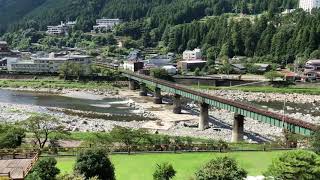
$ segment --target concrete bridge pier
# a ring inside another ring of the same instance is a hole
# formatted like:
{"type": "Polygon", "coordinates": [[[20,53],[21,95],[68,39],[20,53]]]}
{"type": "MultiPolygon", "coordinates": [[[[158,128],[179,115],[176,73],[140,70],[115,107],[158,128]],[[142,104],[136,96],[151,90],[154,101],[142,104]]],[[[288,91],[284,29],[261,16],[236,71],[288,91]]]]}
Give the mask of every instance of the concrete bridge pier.
{"type": "Polygon", "coordinates": [[[232,140],[230,141],[234,142],[238,142],[243,141],[244,129],[244,116],[239,114],[235,114],[234,116],[234,120],[232,132],[232,140]]]}
{"type": "Polygon", "coordinates": [[[173,108],[173,113],[177,114],[181,114],[181,108],[182,110],[181,105],[181,95],[176,94],[174,95],[173,104],[174,107],[173,108]]]}
{"type": "Polygon", "coordinates": [[[130,79],[129,82],[129,90],[135,90],[136,88],[136,84],[134,80],[130,79]]]}
{"type": "Polygon", "coordinates": [[[200,106],[200,116],[199,127],[198,125],[199,130],[204,130],[208,128],[209,126],[209,105],[205,103],[201,103],[200,106]]]}
{"type": "Polygon", "coordinates": [[[139,95],[142,96],[147,96],[147,91],[146,84],[145,83],[141,83],[140,86],[140,90],[139,95]]]}
{"type": "Polygon", "coordinates": [[[162,100],[161,89],[157,87],[155,88],[154,99],[154,103],[157,104],[162,104],[162,100]]]}

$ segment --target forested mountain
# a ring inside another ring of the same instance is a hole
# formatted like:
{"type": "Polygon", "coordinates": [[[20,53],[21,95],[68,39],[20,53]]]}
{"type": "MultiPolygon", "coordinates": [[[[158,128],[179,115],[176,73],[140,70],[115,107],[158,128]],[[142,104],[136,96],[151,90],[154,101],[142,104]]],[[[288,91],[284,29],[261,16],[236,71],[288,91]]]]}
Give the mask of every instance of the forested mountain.
{"type": "MultiPolygon", "coordinates": [[[[55,24],[65,20],[77,20],[76,30],[90,31],[96,19],[100,17],[119,18],[123,19],[127,22],[116,28],[115,35],[131,37],[135,42],[137,47],[161,46],[168,50],[180,53],[186,49],[200,47],[208,57],[239,56],[253,57],[254,61],[265,61],[278,63],[291,62],[299,56],[308,57],[320,48],[320,14],[318,9],[311,14],[298,10],[287,15],[280,14],[285,9],[296,8],[298,0],[171,0],[43,0],[31,1],[27,9],[20,18],[12,18],[15,22],[10,24],[8,31],[17,31],[21,29],[45,30],[46,26],[50,24],[55,24]]],[[[31,31],[23,34],[23,39],[30,43],[38,42],[39,37],[29,37],[31,31]]],[[[17,5],[8,1],[0,0],[0,9],[11,6],[17,5]]],[[[18,32],[15,36],[10,34],[5,36],[9,41],[20,36],[18,32]]],[[[72,38],[63,42],[57,41],[58,45],[70,45],[72,38]]],[[[1,24],[7,24],[10,14],[0,21],[1,24]]],[[[22,0],[14,0],[17,2],[22,0]]]]}
{"type": "Polygon", "coordinates": [[[274,0],[270,1],[260,0],[0,0],[0,25],[5,26],[8,24],[13,25],[12,29],[16,29],[26,27],[33,26],[37,28],[44,29],[46,25],[57,23],[63,20],[72,20],[79,19],[80,28],[86,29],[89,23],[94,23],[94,19],[98,17],[115,17],[127,20],[134,20],[148,17],[152,18],[154,24],[165,21],[171,24],[177,24],[191,21],[202,17],[206,15],[219,15],[223,13],[230,12],[253,14],[257,14],[267,10],[278,12],[287,8],[293,8],[297,5],[297,0],[274,0]]]}
{"type": "Polygon", "coordinates": [[[0,0],[0,31],[5,29],[4,28],[8,25],[6,24],[11,24],[19,20],[27,14],[39,6],[41,6],[42,3],[46,1],[47,0],[0,0]]]}

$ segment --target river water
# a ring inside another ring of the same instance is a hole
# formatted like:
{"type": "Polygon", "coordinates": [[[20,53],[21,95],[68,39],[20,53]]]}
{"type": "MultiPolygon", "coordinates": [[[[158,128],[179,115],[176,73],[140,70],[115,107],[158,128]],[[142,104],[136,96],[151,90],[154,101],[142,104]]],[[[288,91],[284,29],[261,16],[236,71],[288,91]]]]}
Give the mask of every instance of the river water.
{"type": "Polygon", "coordinates": [[[134,109],[126,105],[127,103],[125,99],[111,98],[106,98],[102,100],[97,100],[81,99],[61,96],[53,94],[35,92],[6,90],[0,89],[0,102],[7,103],[32,105],[50,107],[54,107],[70,109],[84,111],[88,111],[101,113],[122,114],[130,114],[134,109]]]}

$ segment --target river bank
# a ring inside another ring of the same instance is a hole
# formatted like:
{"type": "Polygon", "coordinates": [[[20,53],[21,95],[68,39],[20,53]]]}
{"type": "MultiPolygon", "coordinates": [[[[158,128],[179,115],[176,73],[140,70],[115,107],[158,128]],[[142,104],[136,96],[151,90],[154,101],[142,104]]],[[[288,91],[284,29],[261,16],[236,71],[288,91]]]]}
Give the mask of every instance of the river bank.
{"type": "MultiPolygon", "coordinates": [[[[129,115],[115,115],[87,112],[67,109],[63,108],[10,103],[0,102],[0,121],[5,122],[16,122],[25,120],[33,113],[46,113],[58,118],[68,131],[93,132],[108,132],[115,126],[120,126],[138,129],[143,128],[149,129],[152,133],[156,131],[160,133],[175,136],[188,136],[192,137],[230,141],[232,133],[231,129],[233,121],[233,114],[223,111],[215,109],[210,110],[210,114],[214,116],[210,121],[210,128],[202,132],[196,128],[199,118],[198,113],[191,110],[183,110],[183,114],[176,114],[172,113],[172,106],[169,102],[159,105],[152,104],[152,97],[140,97],[137,92],[122,89],[116,92],[107,90],[103,91],[99,90],[84,90],[56,89],[38,88],[36,92],[75,98],[94,100],[99,100],[107,98],[121,98],[125,100],[116,103],[122,103],[133,109],[129,115]]],[[[245,129],[246,130],[245,139],[249,142],[260,142],[265,140],[272,139],[274,135],[281,134],[281,129],[272,128],[268,125],[260,124],[254,120],[247,119],[245,129]]],[[[17,91],[32,91],[32,88],[5,88],[8,90],[17,91]]],[[[108,109],[110,107],[105,105],[101,107],[108,109]]]]}

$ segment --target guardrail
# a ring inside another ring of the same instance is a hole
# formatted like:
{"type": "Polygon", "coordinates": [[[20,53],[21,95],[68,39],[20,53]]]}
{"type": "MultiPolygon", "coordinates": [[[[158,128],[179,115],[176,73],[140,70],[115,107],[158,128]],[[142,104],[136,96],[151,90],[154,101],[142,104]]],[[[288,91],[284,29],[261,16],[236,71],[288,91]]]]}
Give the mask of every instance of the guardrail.
{"type": "Polygon", "coordinates": [[[29,164],[29,166],[23,170],[23,178],[26,177],[26,176],[31,170],[35,164],[38,160],[39,159],[39,155],[37,152],[34,157],[32,159],[31,164],[29,164]]]}

